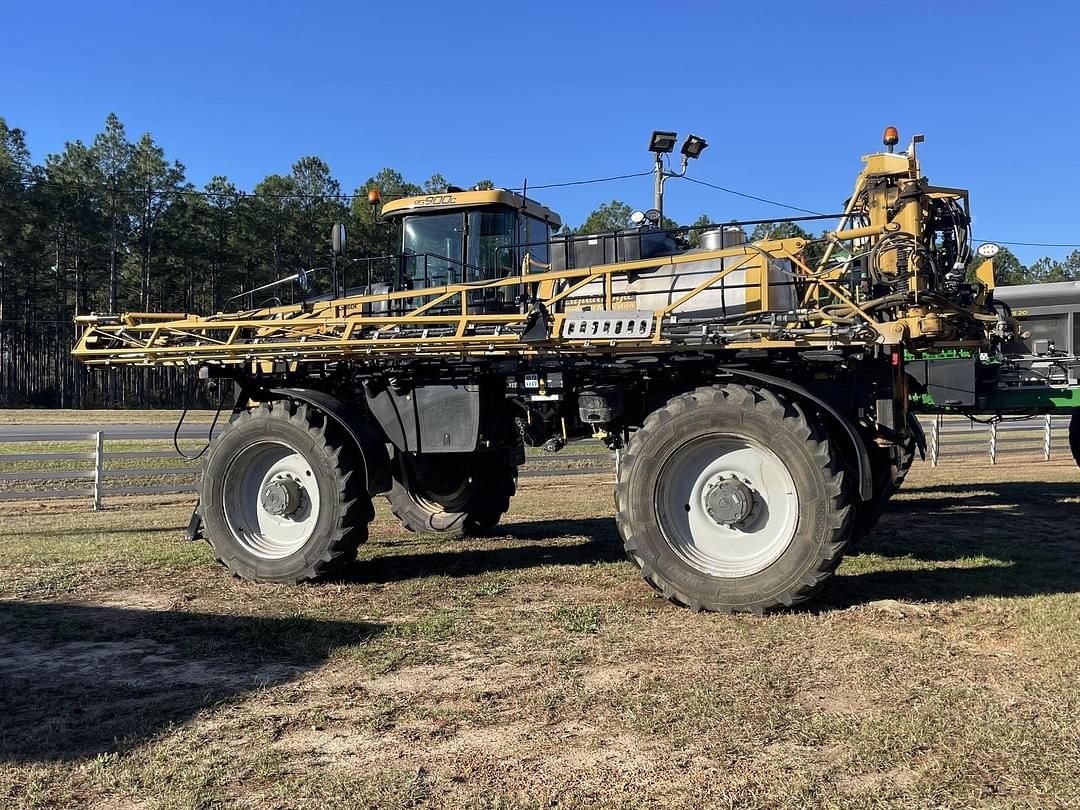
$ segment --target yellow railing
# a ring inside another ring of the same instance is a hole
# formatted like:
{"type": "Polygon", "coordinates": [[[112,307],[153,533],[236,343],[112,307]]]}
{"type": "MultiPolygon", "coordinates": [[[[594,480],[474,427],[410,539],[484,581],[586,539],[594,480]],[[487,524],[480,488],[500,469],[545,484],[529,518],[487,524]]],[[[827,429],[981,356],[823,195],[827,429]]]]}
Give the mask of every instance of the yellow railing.
{"type": "MultiPolygon", "coordinates": [[[[662,349],[670,343],[662,327],[672,314],[737,270],[745,271],[759,298],[749,316],[767,309],[769,300],[769,261],[789,261],[796,283],[806,288],[811,284],[824,286],[838,303],[848,304],[872,326],[872,320],[839,288],[798,258],[805,243],[799,239],[781,239],[722,249],[555,271],[525,255],[521,275],[431,288],[347,297],[313,304],[284,306],[208,317],[138,313],[117,318],[88,316],[78,319],[86,328],[72,354],[89,365],[183,365],[187,364],[321,361],[378,354],[460,355],[491,354],[533,354],[543,351],[578,353],[598,350],[616,353],[662,349]],[[654,313],[655,326],[647,336],[614,340],[561,336],[566,300],[590,284],[602,283],[606,310],[611,308],[615,278],[626,274],[723,258],[722,269],[654,313]],[[535,291],[528,311],[492,314],[470,311],[469,293],[521,285],[535,291]],[[538,317],[545,318],[547,339],[522,341],[522,331],[538,317]],[[545,272],[528,273],[533,266],[545,272]]],[[[755,335],[727,345],[736,348],[766,344],[772,347],[844,343],[824,321],[819,335],[802,333],[797,339],[755,335]]]]}

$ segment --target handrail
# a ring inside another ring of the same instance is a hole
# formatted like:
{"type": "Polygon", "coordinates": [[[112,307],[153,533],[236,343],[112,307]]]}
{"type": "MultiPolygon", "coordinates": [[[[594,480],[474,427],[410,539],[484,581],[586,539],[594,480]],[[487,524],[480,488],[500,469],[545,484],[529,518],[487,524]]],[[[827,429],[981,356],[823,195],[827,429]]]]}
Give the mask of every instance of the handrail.
{"type": "MultiPolygon", "coordinates": [[[[528,307],[495,314],[469,313],[468,296],[473,292],[521,285],[523,277],[518,275],[433,287],[352,296],[308,305],[273,308],[236,317],[218,315],[205,318],[190,317],[175,322],[131,323],[121,330],[105,317],[85,331],[73,353],[86,364],[134,364],[214,362],[244,362],[267,358],[284,361],[328,359],[363,351],[429,353],[453,351],[490,353],[499,349],[524,353],[535,351],[536,344],[521,344],[518,330],[529,320],[528,307]],[[424,330],[413,335],[393,333],[390,327],[412,325],[424,330]],[[445,306],[460,296],[460,313],[445,315],[445,306]],[[244,330],[257,330],[258,343],[244,339],[244,330]],[[400,315],[390,314],[409,301],[418,302],[400,315]],[[428,329],[449,327],[445,334],[428,329]],[[474,331],[485,326],[486,333],[474,331]]],[[[560,281],[575,289],[591,281],[602,281],[609,308],[614,276],[713,259],[736,259],[738,267],[757,268],[766,275],[770,260],[790,260],[801,269],[806,266],[794,261],[806,242],[800,239],[780,239],[756,244],[665,255],[647,259],[537,273],[528,277],[530,289],[544,293],[533,300],[527,294],[521,301],[535,301],[551,318],[549,333],[564,351],[585,349],[593,343],[586,338],[561,338],[561,314],[554,307],[567,295],[560,281]]],[[[777,337],[774,345],[816,345],[813,341],[836,343],[837,330],[825,330],[820,336],[803,329],[797,343],[777,337]]],[[[666,343],[659,330],[651,330],[649,341],[629,339],[611,345],[616,352],[666,343]]],[[[732,266],[689,291],[675,305],[683,304],[728,274],[732,266]]],[[[666,307],[659,315],[665,317],[674,307],[666,307]]],[[[839,292],[837,300],[846,302],[846,296],[839,292]]],[[[733,338],[729,345],[740,346],[733,338]]]]}

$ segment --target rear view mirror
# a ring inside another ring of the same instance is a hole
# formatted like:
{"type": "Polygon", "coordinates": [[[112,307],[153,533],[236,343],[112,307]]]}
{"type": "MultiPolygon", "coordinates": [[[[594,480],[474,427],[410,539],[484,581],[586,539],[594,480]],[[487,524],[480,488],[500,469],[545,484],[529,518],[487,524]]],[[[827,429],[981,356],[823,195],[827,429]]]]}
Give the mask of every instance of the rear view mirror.
{"type": "Polygon", "coordinates": [[[346,253],[347,245],[346,229],[344,225],[339,223],[333,226],[332,231],[332,251],[334,256],[342,256],[346,253]]]}
{"type": "Polygon", "coordinates": [[[307,292],[310,288],[310,276],[309,272],[303,269],[299,269],[296,275],[296,279],[299,287],[302,291],[307,292]]]}

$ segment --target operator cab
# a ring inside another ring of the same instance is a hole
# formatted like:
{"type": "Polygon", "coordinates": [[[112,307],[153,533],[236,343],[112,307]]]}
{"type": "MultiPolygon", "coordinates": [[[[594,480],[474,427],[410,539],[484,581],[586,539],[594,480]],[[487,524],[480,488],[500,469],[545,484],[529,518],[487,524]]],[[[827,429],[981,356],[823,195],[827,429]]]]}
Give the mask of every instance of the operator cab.
{"type": "MultiPolygon", "coordinates": [[[[504,278],[519,274],[526,251],[534,261],[545,266],[548,262],[552,230],[562,226],[557,214],[534,201],[505,190],[462,191],[454,189],[442,194],[407,198],[386,203],[381,212],[386,220],[400,220],[402,237],[397,289],[421,289],[504,278]]],[[[470,304],[482,304],[487,311],[498,311],[512,307],[516,288],[507,286],[469,294],[470,304]]]]}

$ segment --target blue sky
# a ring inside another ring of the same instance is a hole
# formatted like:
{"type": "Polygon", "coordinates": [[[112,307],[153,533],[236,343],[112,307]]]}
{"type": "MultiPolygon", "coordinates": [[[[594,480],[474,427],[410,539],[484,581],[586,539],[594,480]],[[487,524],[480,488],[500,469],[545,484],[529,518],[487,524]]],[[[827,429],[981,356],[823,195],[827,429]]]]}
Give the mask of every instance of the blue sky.
{"type": "MultiPolygon", "coordinates": [[[[646,142],[652,128],[704,135],[711,145],[691,171],[700,179],[812,209],[834,211],[850,190],[862,154],[876,150],[884,124],[899,126],[903,144],[917,131],[927,135],[920,154],[932,182],[971,188],[977,238],[1015,241],[1080,243],[1076,89],[1080,75],[1080,6],[1072,3],[958,2],[786,2],[726,4],[679,0],[664,3],[464,2],[330,3],[156,2],[66,3],[8,1],[2,10],[3,76],[0,80],[0,115],[26,131],[36,161],[73,139],[91,140],[110,110],[119,114],[133,137],[148,130],[198,185],[223,173],[244,189],[309,153],[325,158],[347,192],[386,165],[418,182],[437,171],[462,185],[488,176],[501,185],[540,184],[648,170],[646,142]]],[[[666,198],[667,213],[684,222],[706,212],[714,220],[782,215],[780,209],[672,180],[666,198]]],[[[639,179],[536,193],[574,225],[599,203],[616,197],[642,208],[651,204],[651,180],[639,179]]],[[[1016,247],[1021,260],[1066,255],[1070,248],[1016,247]]]]}

